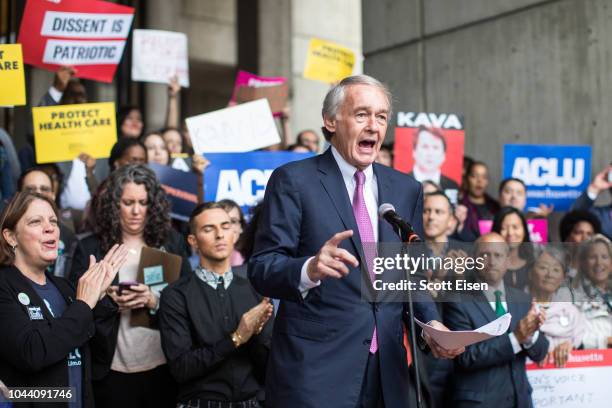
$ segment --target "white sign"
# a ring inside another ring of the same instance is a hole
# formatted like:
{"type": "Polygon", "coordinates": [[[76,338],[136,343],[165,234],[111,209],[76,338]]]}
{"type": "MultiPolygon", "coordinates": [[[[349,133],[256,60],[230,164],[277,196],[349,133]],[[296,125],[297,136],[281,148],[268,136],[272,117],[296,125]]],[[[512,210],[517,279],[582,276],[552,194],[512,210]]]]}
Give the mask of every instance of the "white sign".
{"type": "Polygon", "coordinates": [[[128,36],[133,17],[133,14],[109,14],[68,12],[48,11],[45,13],[40,35],[45,36],[69,38],[91,38],[124,39],[128,36]]]}
{"type": "Polygon", "coordinates": [[[269,103],[265,98],[185,119],[196,154],[215,153],[231,153],[246,152],[280,143],[280,137],[270,109],[269,103]]]}
{"type": "Polygon", "coordinates": [[[125,41],[99,40],[63,40],[49,39],[46,44],[43,57],[43,62],[49,64],[74,65],[118,64],[122,57],[125,41]]]}
{"type": "Polygon", "coordinates": [[[187,36],[183,33],[158,30],[152,30],[136,29],[133,32],[132,55],[132,80],[139,81],[161,83],[168,83],[172,76],[177,75],[181,86],[187,88],[189,84],[188,53],[187,36]]]}
{"type": "Polygon", "coordinates": [[[527,365],[527,376],[533,389],[532,398],[535,408],[563,407],[568,408],[608,408],[612,399],[612,389],[609,384],[612,377],[612,350],[573,350],[570,355],[568,362],[564,368],[556,368],[549,360],[544,368],[539,368],[533,363],[527,365]]]}

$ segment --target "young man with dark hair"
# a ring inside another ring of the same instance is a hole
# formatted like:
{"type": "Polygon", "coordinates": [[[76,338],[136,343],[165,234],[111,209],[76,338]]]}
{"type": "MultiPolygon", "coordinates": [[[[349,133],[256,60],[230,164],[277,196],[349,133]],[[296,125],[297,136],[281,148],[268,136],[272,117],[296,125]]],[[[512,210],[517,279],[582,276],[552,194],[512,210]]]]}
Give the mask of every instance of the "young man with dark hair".
{"type": "Polygon", "coordinates": [[[188,242],[199,254],[199,264],[193,274],[182,278],[164,290],[160,299],[159,322],[162,345],[171,372],[178,384],[178,407],[222,407],[257,408],[263,396],[264,377],[273,324],[267,322],[272,314],[272,306],[269,300],[258,295],[246,279],[241,278],[235,269],[230,266],[230,256],[234,247],[235,239],[230,217],[220,204],[207,202],[198,205],[191,214],[188,242]]]}

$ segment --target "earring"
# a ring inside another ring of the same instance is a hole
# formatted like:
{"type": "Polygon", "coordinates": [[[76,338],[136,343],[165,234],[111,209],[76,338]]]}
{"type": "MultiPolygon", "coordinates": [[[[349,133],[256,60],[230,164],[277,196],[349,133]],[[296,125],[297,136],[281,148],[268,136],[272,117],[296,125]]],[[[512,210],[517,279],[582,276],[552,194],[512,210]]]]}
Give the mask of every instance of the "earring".
{"type": "Polygon", "coordinates": [[[12,248],[12,249],[15,254],[17,246],[18,245],[13,245],[12,248]]]}

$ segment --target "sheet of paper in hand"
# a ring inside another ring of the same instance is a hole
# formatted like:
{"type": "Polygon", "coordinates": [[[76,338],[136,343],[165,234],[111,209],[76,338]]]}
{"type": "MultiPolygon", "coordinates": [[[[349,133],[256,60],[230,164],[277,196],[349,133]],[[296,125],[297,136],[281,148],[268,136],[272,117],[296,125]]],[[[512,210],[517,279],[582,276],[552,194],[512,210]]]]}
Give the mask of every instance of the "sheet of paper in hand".
{"type": "Polygon", "coordinates": [[[511,315],[508,312],[497,319],[481,327],[471,331],[444,331],[433,327],[414,318],[419,326],[441,346],[446,349],[450,350],[468,346],[506,333],[509,327],[511,320],[511,315]]]}

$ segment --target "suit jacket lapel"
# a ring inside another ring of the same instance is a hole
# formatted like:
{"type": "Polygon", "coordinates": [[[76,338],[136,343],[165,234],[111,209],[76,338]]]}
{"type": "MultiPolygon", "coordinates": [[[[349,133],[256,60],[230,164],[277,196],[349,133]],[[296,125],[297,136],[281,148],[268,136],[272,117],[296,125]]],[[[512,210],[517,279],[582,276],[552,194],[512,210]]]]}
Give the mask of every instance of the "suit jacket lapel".
{"type": "MultiPolygon", "coordinates": [[[[384,203],[389,203],[396,205],[391,202],[393,196],[393,192],[388,178],[385,177],[380,170],[380,165],[374,163],[373,165],[374,173],[377,179],[378,193],[378,204],[379,206],[384,203]]],[[[378,217],[378,243],[398,242],[399,238],[392,228],[382,217],[378,217]]]]}
{"type": "Polygon", "coordinates": [[[479,309],[486,319],[487,322],[490,322],[496,319],[497,317],[494,310],[491,307],[488,301],[483,292],[478,292],[475,296],[474,302],[477,308],[479,309]]]}

